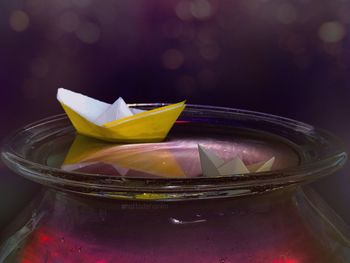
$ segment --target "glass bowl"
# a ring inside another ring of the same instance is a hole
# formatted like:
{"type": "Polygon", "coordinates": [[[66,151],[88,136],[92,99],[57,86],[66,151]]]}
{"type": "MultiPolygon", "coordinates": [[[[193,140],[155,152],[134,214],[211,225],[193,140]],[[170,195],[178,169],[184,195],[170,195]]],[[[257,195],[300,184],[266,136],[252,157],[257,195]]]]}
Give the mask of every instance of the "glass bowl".
{"type": "MultiPolygon", "coordinates": [[[[268,192],[275,190],[291,189],[303,183],[307,183],[333,173],[339,169],[345,163],[347,156],[337,138],[325,131],[317,129],[307,124],[293,120],[268,114],[229,108],[194,105],[188,105],[175,124],[166,141],[156,144],[156,147],[166,147],[191,150],[187,154],[179,153],[194,167],[198,167],[198,157],[195,152],[196,144],[205,143],[225,153],[227,145],[235,145],[228,149],[238,149],[244,160],[251,163],[261,161],[261,156],[267,156],[267,153],[278,156],[275,168],[267,172],[254,172],[242,175],[235,174],[224,176],[204,176],[197,170],[183,177],[149,176],[142,173],[118,175],[107,173],[100,169],[90,171],[78,170],[66,171],[61,165],[77,137],[75,131],[67,117],[63,115],[54,116],[29,125],[15,132],[5,141],[2,151],[2,160],[15,172],[29,179],[44,185],[64,191],[99,197],[123,199],[158,200],[165,200],[169,201],[195,199],[218,198],[256,194],[268,192]]],[[[161,103],[153,104],[130,104],[129,106],[146,110],[165,105],[161,103]]],[[[143,144],[147,147],[153,144],[143,144]]]]}
{"type": "Polygon", "coordinates": [[[173,263],[183,262],[204,263],[302,263],[340,263],[349,262],[349,245],[350,229],[311,187],[300,187],[300,189],[291,193],[276,191],[268,194],[237,198],[194,201],[168,202],[152,202],[87,198],[61,192],[46,190],[36,196],[32,201],[11,223],[3,232],[0,248],[0,262],[6,263],[21,262],[80,262],[95,263],[99,262],[112,263],[116,262],[173,263]]]}

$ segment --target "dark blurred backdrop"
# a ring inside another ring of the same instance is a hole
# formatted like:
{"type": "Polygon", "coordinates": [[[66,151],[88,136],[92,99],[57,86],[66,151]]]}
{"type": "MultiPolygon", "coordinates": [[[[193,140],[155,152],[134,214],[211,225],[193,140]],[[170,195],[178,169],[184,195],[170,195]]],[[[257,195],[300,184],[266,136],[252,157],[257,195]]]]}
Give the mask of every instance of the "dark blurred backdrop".
{"type": "MultiPolygon", "coordinates": [[[[55,98],[57,88],[64,87],[109,102],[121,96],[128,102],[176,102],[186,98],[188,103],[224,106],[260,111],[294,118],[331,131],[342,138],[348,149],[350,148],[350,0],[126,0],[13,0],[0,2],[0,139],[22,125],[62,111],[55,98]]],[[[0,194],[2,194],[0,208],[0,224],[9,221],[12,213],[20,210],[20,201],[28,198],[29,194],[37,190],[37,186],[23,180],[9,172],[0,163],[0,194]]],[[[350,182],[348,165],[344,170],[335,176],[323,180],[315,185],[337,212],[350,221],[349,207],[347,203],[350,182]]]]}

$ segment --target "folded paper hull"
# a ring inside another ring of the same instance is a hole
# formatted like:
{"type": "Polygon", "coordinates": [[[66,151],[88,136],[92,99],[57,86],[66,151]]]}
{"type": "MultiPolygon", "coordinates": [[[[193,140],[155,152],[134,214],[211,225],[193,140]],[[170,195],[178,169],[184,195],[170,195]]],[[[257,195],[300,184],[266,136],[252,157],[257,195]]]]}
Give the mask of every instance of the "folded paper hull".
{"type": "Polygon", "coordinates": [[[155,142],[164,140],[177,119],[185,107],[185,102],[174,104],[139,113],[132,116],[120,119],[106,124],[102,126],[99,126],[89,121],[74,111],[65,104],[61,103],[70,120],[78,133],[88,136],[108,141],[128,143],[145,142],[155,142]]]}

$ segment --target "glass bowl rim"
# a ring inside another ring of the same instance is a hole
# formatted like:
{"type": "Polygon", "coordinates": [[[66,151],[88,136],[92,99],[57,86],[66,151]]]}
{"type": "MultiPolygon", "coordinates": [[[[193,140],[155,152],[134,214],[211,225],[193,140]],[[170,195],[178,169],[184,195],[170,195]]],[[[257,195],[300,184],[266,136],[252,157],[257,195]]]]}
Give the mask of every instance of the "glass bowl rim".
{"type": "MultiPolygon", "coordinates": [[[[185,112],[191,110],[202,110],[224,114],[229,113],[245,117],[252,117],[261,121],[269,122],[273,122],[290,129],[297,127],[299,131],[306,133],[312,131],[321,136],[326,135],[339,149],[326,158],[306,163],[293,167],[274,170],[267,172],[251,173],[243,175],[235,175],[212,177],[180,178],[156,178],[134,177],[119,177],[108,175],[64,171],[58,168],[51,167],[28,160],[19,155],[10,144],[21,132],[32,129],[38,126],[45,125],[49,123],[67,120],[67,116],[64,114],[55,115],[32,123],[21,128],[14,132],[5,139],[1,151],[1,156],[5,164],[17,173],[30,177],[40,177],[41,180],[48,180],[48,182],[70,184],[102,189],[114,190],[130,192],[162,192],[171,193],[191,191],[209,191],[231,189],[241,189],[245,187],[258,186],[262,184],[271,184],[284,185],[296,184],[305,181],[311,181],[340,169],[346,161],[347,155],[343,148],[338,138],[328,132],[315,128],[308,124],[288,118],[270,114],[247,110],[238,109],[226,107],[186,104],[185,112]],[[105,179],[112,180],[113,185],[97,184],[86,183],[78,180],[67,180],[61,177],[53,176],[47,177],[46,174],[75,175],[78,179],[82,176],[98,180],[105,179]]],[[[127,104],[131,107],[158,107],[168,105],[170,103],[136,103],[132,104],[127,104]]]]}

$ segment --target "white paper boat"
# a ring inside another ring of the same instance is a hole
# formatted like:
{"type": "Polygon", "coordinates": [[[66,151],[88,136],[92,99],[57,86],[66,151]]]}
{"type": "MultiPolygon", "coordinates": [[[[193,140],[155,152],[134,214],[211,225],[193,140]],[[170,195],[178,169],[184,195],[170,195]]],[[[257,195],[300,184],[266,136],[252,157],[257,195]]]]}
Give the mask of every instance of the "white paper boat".
{"type": "Polygon", "coordinates": [[[108,104],[75,92],[61,88],[58,89],[57,98],[67,114],[73,125],[79,133],[87,136],[109,141],[126,142],[143,142],[160,141],[164,139],[185,107],[185,101],[145,111],[128,107],[128,106],[122,98],[118,98],[113,104],[108,104]]]}
{"type": "Polygon", "coordinates": [[[201,164],[203,176],[225,176],[237,174],[242,174],[264,172],[270,171],[275,161],[275,157],[273,157],[267,161],[261,162],[246,166],[242,160],[238,157],[226,162],[218,156],[212,152],[206,149],[203,146],[199,145],[198,146],[199,153],[201,164]]]}

